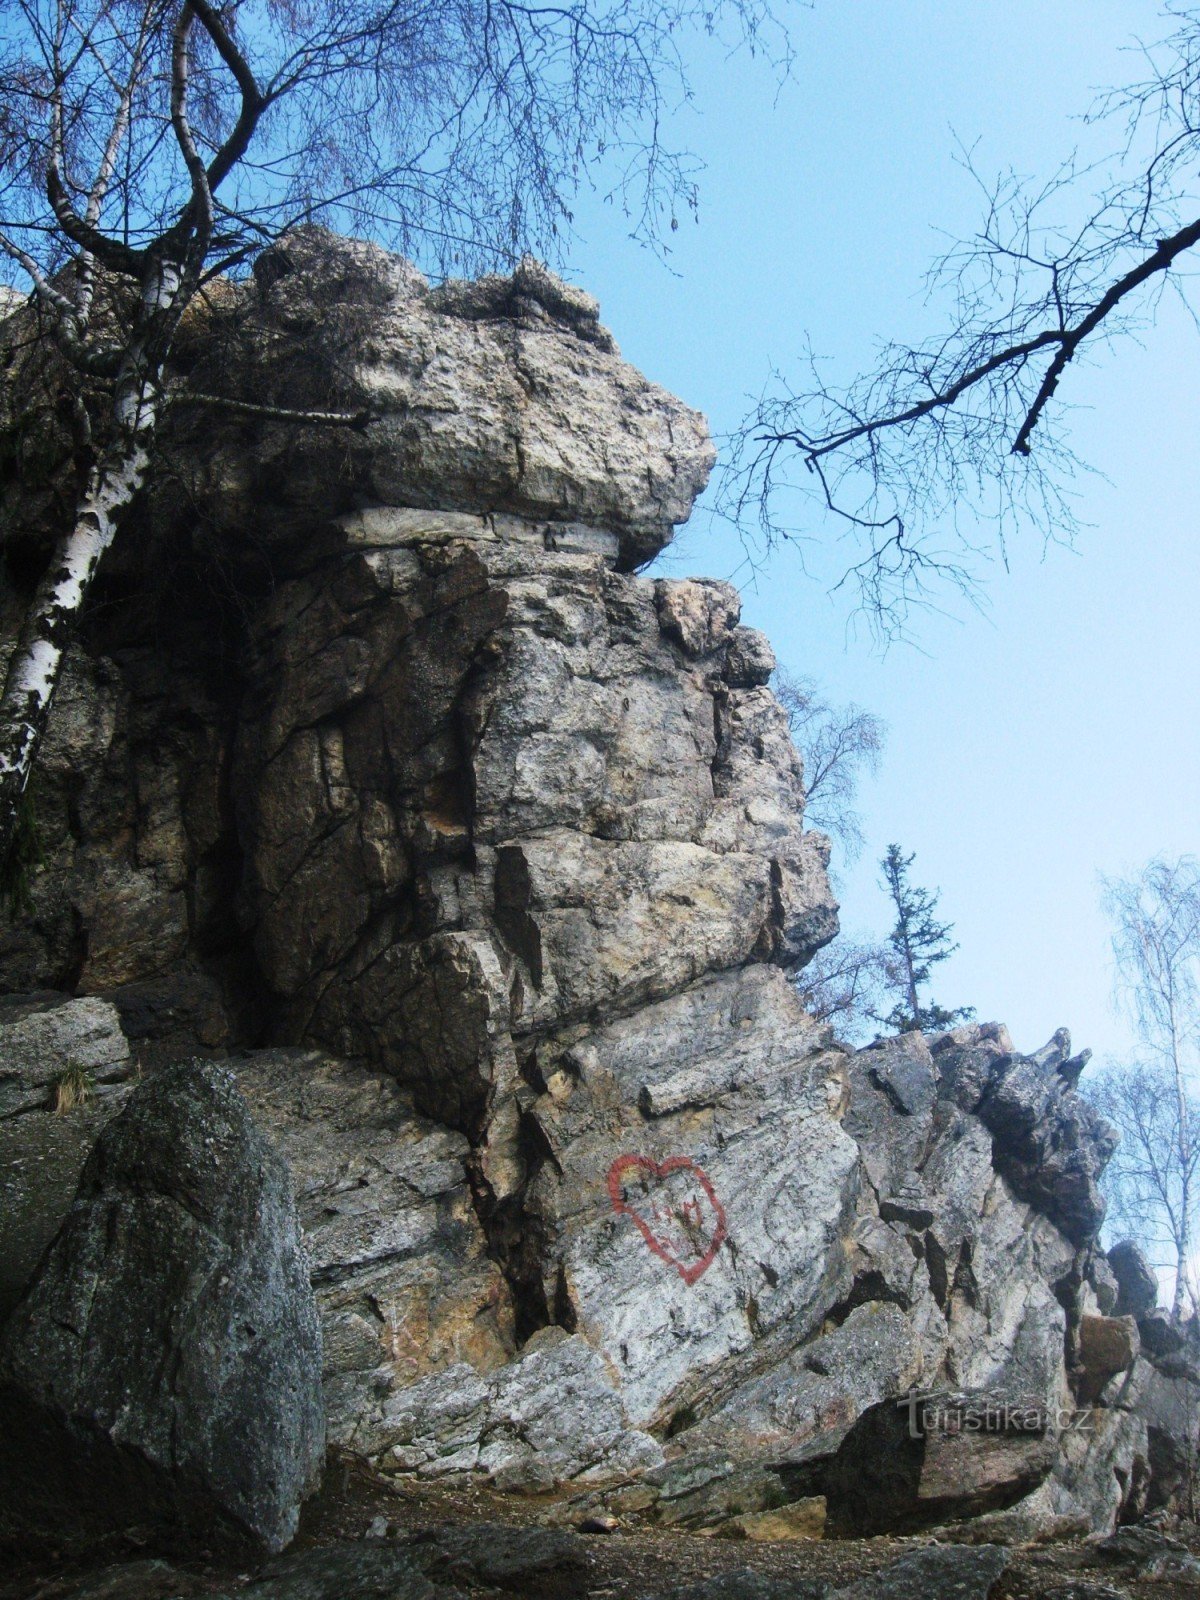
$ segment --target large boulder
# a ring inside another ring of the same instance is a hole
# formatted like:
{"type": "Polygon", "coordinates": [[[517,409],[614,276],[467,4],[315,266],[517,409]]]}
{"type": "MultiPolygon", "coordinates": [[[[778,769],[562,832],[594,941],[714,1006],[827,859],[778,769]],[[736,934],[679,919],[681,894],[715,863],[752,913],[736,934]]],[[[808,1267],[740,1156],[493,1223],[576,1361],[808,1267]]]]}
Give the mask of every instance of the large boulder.
{"type": "Polygon", "coordinates": [[[1140,1247],[1133,1240],[1121,1240],[1107,1252],[1107,1260],[1118,1286],[1118,1296],[1115,1308],[1116,1315],[1145,1316],[1157,1306],[1159,1289],[1157,1277],[1140,1247]]]}
{"type": "Polygon", "coordinates": [[[8,1325],[0,1355],[2,1511],[7,1526],[57,1535],[148,1525],[165,1538],[283,1548],[294,1534],[300,1504],[319,1479],[325,1453],[320,1334],[286,1166],[256,1127],[229,1073],[211,1066],[184,1063],[146,1082],[99,1137],[62,1228],[8,1325]]]}
{"type": "Polygon", "coordinates": [[[935,1546],[911,1551],[879,1572],[832,1590],[828,1600],[923,1600],[935,1595],[944,1600],[988,1600],[1009,1562],[1009,1553],[998,1545],[981,1544],[974,1546],[935,1546]]]}

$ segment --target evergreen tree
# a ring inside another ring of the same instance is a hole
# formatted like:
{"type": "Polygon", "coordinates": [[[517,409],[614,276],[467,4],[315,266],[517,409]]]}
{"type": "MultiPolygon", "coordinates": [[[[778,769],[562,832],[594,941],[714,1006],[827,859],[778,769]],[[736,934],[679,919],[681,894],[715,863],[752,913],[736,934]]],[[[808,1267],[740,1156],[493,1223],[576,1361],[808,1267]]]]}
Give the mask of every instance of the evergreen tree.
{"type": "Polygon", "coordinates": [[[975,1015],[971,1007],[948,1010],[931,999],[922,1005],[919,991],[930,982],[932,968],[952,955],[960,947],[950,940],[954,925],[936,920],[939,894],[911,884],[907,875],[916,855],[904,856],[898,844],[892,843],[881,863],[885,886],[896,908],[896,921],[888,939],[897,959],[897,982],[902,994],[890,1012],[879,1020],[898,1033],[918,1029],[926,1033],[944,1030],[975,1015]]]}

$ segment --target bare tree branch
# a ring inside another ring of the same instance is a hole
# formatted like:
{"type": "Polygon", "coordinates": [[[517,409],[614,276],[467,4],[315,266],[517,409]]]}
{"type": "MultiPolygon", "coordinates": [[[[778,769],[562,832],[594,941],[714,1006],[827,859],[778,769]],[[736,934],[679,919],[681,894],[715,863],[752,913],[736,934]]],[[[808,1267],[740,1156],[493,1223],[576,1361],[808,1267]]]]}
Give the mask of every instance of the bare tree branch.
{"type": "Polygon", "coordinates": [[[834,708],[823,697],[814,680],[778,670],[773,680],[774,692],[787,713],[791,735],[803,758],[807,821],[838,839],[848,865],[858,858],[864,842],[861,821],[855,802],[863,774],[877,771],[886,737],[886,726],[880,718],[854,704],[834,708]]]}
{"type": "Polygon", "coordinates": [[[220,410],[233,414],[298,425],[311,425],[323,427],[342,427],[358,430],[364,429],[372,419],[372,413],[368,410],[345,412],[298,409],[246,402],[224,396],[201,392],[191,389],[181,389],[172,396],[175,406],[196,406],[220,410]]]}
{"type": "Polygon", "coordinates": [[[1175,1279],[1174,1312],[1179,1316],[1187,1299],[1195,1310],[1200,1304],[1194,1252],[1200,1202],[1197,1180],[1200,1164],[1196,1096],[1200,1081],[1200,863],[1188,856],[1174,861],[1155,859],[1133,878],[1104,879],[1105,906],[1113,920],[1118,993],[1137,1030],[1146,1059],[1106,1075],[1104,1091],[1125,1138],[1111,1177],[1126,1223],[1141,1230],[1139,1242],[1170,1244],[1170,1268],[1175,1279]]]}
{"type": "Polygon", "coordinates": [[[850,546],[844,578],[884,636],[903,632],[913,609],[949,586],[970,594],[988,560],[1006,560],[1007,542],[1017,529],[1032,527],[1045,540],[1072,541],[1076,533],[1075,484],[1087,466],[1073,453],[1062,381],[1086,354],[1151,325],[1162,294],[1171,287],[1191,306],[1194,296],[1187,269],[1200,242],[1200,14],[1180,8],[1172,37],[1145,53],[1151,76],[1103,98],[1088,120],[1092,130],[1117,126],[1120,139],[1110,158],[1082,167],[1072,161],[1036,189],[1009,175],[981,181],[968,151],[960,157],[984,197],[978,232],[949,251],[929,273],[929,297],[943,304],[944,331],[918,343],[886,343],[873,369],[845,385],[836,384],[810,355],[808,380],[795,389],[777,374],[733,436],[718,508],[752,541],[799,540],[825,527],[850,546]]]}

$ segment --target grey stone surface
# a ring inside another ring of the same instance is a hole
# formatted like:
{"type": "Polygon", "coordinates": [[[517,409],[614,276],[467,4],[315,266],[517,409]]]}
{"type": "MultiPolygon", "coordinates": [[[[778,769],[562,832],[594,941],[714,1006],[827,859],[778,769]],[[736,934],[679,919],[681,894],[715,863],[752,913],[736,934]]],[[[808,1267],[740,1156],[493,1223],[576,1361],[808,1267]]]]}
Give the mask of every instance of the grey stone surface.
{"type": "Polygon", "coordinates": [[[767,636],[758,630],[746,627],[737,627],[730,639],[724,667],[724,678],[731,687],[747,689],[766,685],[778,664],[767,636]]]}
{"type": "Polygon", "coordinates": [[[410,1539],[409,1548],[422,1569],[439,1582],[454,1582],[526,1594],[543,1579],[585,1573],[588,1564],[585,1542],[569,1530],[481,1523],[424,1530],[410,1539]]]}
{"type": "Polygon", "coordinates": [[[774,1459],[786,1461],[796,1456],[811,1463],[815,1454],[830,1457],[862,1412],[886,1399],[905,1394],[939,1369],[922,1338],[920,1307],[915,1314],[889,1302],[871,1301],[856,1308],[841,1326],[814,1339],[741,1384],[692,1431],[695,1437],[732,1450],[771,1451],[774,1459]]]}
{"type": "Polygon", "coordinates": [[[1088,1282],[1095,1297],[1096,1309],[1103,1315],[1111,1315],[1115,1314],[1120,1292],[1119,1285],[1105,1254],[1097,1248],[1093,1251],[1088,1270],[1088,1282]]]}
{"type": "Polygon", "coordinates": [[[1031,1538],[1111,1531],[1119,1517],[1135,1518],[1145,1507],[1150,1471],[1146,1420],[1132,1405],[1122,1404],[1085,1409],[1076,1414],[1071,1426],[1059,1433],[1057,1457],[1046,1480],[1013,1507],[987,1520],[996,1538],[1018,1543],[1031,1538]]]}
{"type": "Polygon", "coordinates": [[[783,1466],[783,1476],[793,1491],[815,1478],[826,1498],[829,1530],[837,1537],[864,1537],[892,1531],[917,1532],[987,1517],[1022,1502],[1045,1482],[1057,1461],[1056,1439],[1047,1425],[1025,1426],[1027,1414],[1006,1412],[997,1397],[978,1393],[952,1394],[925,1392],[900,1403],[893,1396],[865,1409],[827,1461],[797,1459],[783,1466]]]}
{"type": "Polygon", "coordinates": [[[1120,1398],[1132,1402],[1147,1428],[1147,1450],[1150,1479],[1146,1507],[1152,1510],[1172,1505],[1179,1496],[1185,1495],[1190,1463],[1194,1464],[1200,1441],[1200,1373],[1193,1362],[1179,1370],[1165,1371],[1147,1359],[1137,1363],[1120,1398]]]}
{"type": "Polygon", "coordinates": [[[1140,1341],[1150,1359],[1166,1366],[1172,1365],[1185,1349],[1188,1343],[1187,1331],[1165,1308],[1155,1307],[1137,1318],[1140,1341]]]}
{"type": "Polygon", "coordinates": [[[719,634],[700,658],[679,651],[662,631],[650,584],[611,572],[612,552],[568,539],[548,553],[541,529],[523,522],[381,511],[355,520],[356,555],[280,590],[262,627],[264,691],[243,706],[244,735],[234,773],[248,853],[244,898],[254,914],[254,952],[286,1026],[338,1049],[369,1053],[409,1080],[422,1076],[430,1112],[470,1131],[497,1079],[513,1073],[510,1036],[567,1026],[659,999],[705,975],[760,959],[799,963],[831,936],[836,925],[825,873],[825,841],[802,830],[803,778],[782,711],[767,689],[731,690],[721,676],[728,639],[719,634]],[[430,994],[453,1020],[433,1037],[430,994]]]}
{"type": "MultiPolygon", "coordinates": [[[[432,291],[405,261],[316,230],[298,234],[262,261],[256,281],[216,289],[180,334],[180,360],[212,363],[203,381],[304,404],[307,386],[371,408],[373,423],[363,434],[315,434],[210,423],[168,444],[189,491],[157,496],[108,563],[118,582],[149,585],[154,602],[107,614],[71,654],[39,763],[38,816],[46,863],[32,874],[33,917],[0,919],[0,981],[14,991],[67,987],[94,994],[157,983],[157,1011],[177,1013],[177,1045],[220,1048],[243,1023],[245,948],[236,907],[242,832],[229,782],[243,683],[255,676],[246,624],[264,588],[313,567],[313,540],[331,560],[316,582],[329,591],[300,642],[312,659],[290,686],[318,716],[337,697],[377,686],[400,720],[391,733],[424,747],[417,705],[437,679],[444,693],[423,708],[433,725],[453,714],[478,648],[501,621],[507,593],[494,582],[480,596],[482,632],[467,638],[458,679],[429,635],[454,630],[472,546],[506,547],[505,512],[522,517],[532,570],[576,557],[596,576],[648,560],[669,538],[707,479],[714,455],[702,418],[621,361],[589,298],[526,262],[512,278],[432,291]],[[406,569],[417,588],[371,616],[362,610],[362,569],[334,578],[344,549],[357,546],[385,589],[406,569]],[[198,540],[217,558],[218,586],[204,563],[183,572],[169,553],[198,540]],[[337,611],[347,632],[318,658],[312,631],[337,611]],[[172,1002],[172,974],[185,971],[215,991],[172,1002]],[[380,673],[396,633],[413,634],[408,665],[380,673]],[[154,570],[163,551],[172,567],[169,584],[154,570]],[[345,515],[348,525],[330,539],[328,522],[345,515]]],[[[279,921],[319,905],[323,869],[344,880],[344,893],[323,907],[322,951],[344,949],[400,874],[394,813],[410,807],[383,788],[359,825],[334,830],[278,908],[279,921]]],[[[440,837],[449,821],[438,798],[438,746],[458,736],[446,726],[416,760],[417,803],[440,837]]],[[[0,537],[15,526],[26,539],[48,510],[8,483],[0,500],[0,537]]],[[[274,929],[264,901],[278,891],[264,860],[259,939],[269,945],[274,929]]],[[[22,399],[6,366],[0,427],[10,426],[22,399]]],[[[305,744],[280,761],[281,785],[307,753],[305,744]]],[[[12,633],[21,595],[7,592],[4,634],[12,633]]],[[[359,742],[350,752],[354,780],[366,781],[359,742]]]]}
{"type": "Polygon", "coordinates": [[[1097,1542],[1091,1554],[1096,1563],[1112,1567],[1132,1569],[1132,1575],[1143,1580],[1160,1580],[1178,1577],[1200,1578],[1200,1565],[1190,1557],[1186,1545],[1153,1528],[1142,1526],[1126,1526],[1118,1529],[1110,1536],[1097,1542]]]}
{"type": "Polygon", "coordinates": [[[466,1168],[469,1147],[463,1136],[416,1114],[409,1096],[387,1075],[329,1059],[315,1052],[283,1049],[244,1054],[229,1064],[255,1119],[289,1165],[322,1327],[328,1435],[331,1445],[364,1447],[376,1393],[463,1364],[484,1373],[509,1361],[516,1350],[512,1312],[502,1273],[487,1253],[487,1241],[472,1203],[466,1168]]]}
{"type": "Polygon", "coordinates": [[[277,1551],[294,1533],[300,1503],[318,1482],[324,1458],[324,1416],[320,1385],[320,1336],[286,1168],[254,1126],[228,1072],[184,1063],[143,1085],[97,1141],[62,1229],[8,1325],[0,1352],[6,1521],[40,1530],[161,1524],[178,1538],[241,1540],[277,1551]]]}
{"type": "Polygon", "coordinates": [[[81,1075],[89,1087],[128,1078],[134,1069],[131,1053],[115,1006],[98,998],[83,998],[61,1002],[0,1008],[0,1121],[54,1103],[56,1084],[68,1070],[81,1075]]]}
{"type": "MultiPolygon", "coordinates": [[[[501,511],[619,530],[624,564],[645,562],[670,538],[673,525],[685,520],[713,465],[714,453],[703,418],[622,362],[590,299],[530,262],[509,278],[431,290],[410,264],[372,246],[311,229],[298,231],[262,257],[236,308],[241,314],[233,373],[216,365],[213,378],[294,406],[317,403],[316,385],[331,369],[338,374],[344,404],[370,408],[371,422],[361,435],[333,441],[311,434],[303,460],[294,457],[288,430],[265,429],[250,473],[245,468],[236,434],[211,467],[207,487],[214,516],[244,516],[244,497],[271,481],[275,516],[292,509],[307,517],[337,503],[340,482],[355,481],[361,498],[385,505],[501,511]],[[292,471],[286,484],[276,474],[285,458],[292,471]],[[327,370],[313,372],[314,347],[327,370]]],[[[209,329],[209,357],[224,331],[209,329]]]]}
{"type": "Polygon", "coordinates": [[[1114,1309],[1117,1315],[1141,1316],[1153,1310],[1158,1303],[1158,1281],[1143,1252],[1133,1241],[1123,1240],[1114,1245],[1107,1253],[1107,1261],[1118,1285],[1118,1299],[1114,1309]]]}
{"type": "Polygon", "coordinates": [[[390,1470],[434,1477],[480,1471],[494,1476],[510,1489],[538,1488],[574,1479],[617,1477],[660,1463],[663,1455],[657,1440],[631,1426],[625,1405],[601,1356],[579,1337],[552,1326],[529,1340],[516,1360],[484,1376],[465,1362],[390,1393],[375,1410],[364,1413],[351,1443],[377,1457],[390,1470]]]}
{"type": "Polygon", "coordinates": [[[121,1108],[131,1092],[127,1086],[118,1086],[63,1115],[49,1110],[35,1111],[0,1122],[0,1328],[29,1284],[42,1256],[59,1229],[74,1198],[82,1169],[101,1130],[121,1108]]]}
{"type": "Polygon", "coordinates": [[[529,1188],[526,1204],[545,1242],[542,1271],[567,1296],[577,1328],[606,1353],[637,1423],[665,1423],[679,1408],[706,1401],[743,1371],[766,1362],[773,1347],[797,1343],[814,1330],[847,1278],[841,1235],[851,1220],[858,1184],[856,1150],[836,1121],[844,1086],[837,1057],[803,1048],[813,1033],[785,979],[768,968],[713,979],[576,1041],[558,1060],[549,1051],[542,1071],[548,1088],[529,1107],[550,1153],[529,1188]]]}
{"type": "Polygon", "coordinates": [[[1058,1070],[1060,1056],[1071,1047],[1068,1034],[1064,1042],[1027,1057],[1013,1056],[997,1064],[979,1106],[979,1115],[995,1137],[996,1164],[1023,1197],[1035,1202],[1077,1246],[1091,1244],[1105,1215],[1098,1179],[1117,1142],[1117,1132],[1072,1088],[1058,1070]]]}
{"type": "Polygon", "coordinates": [[[1009,1561],[1009,1552],[997,1546],[985,1545],[931,1547],[912,1552],[871,1577],[832,1591],[828,1600],[926,1600],[935,1594],[941,1600],[987,1600],[1009,1561]]]}
{"type": "MultiPolygon", "coordinates": [[[[291,1166],[326,1337],[325,1385],[332,1437],[397,1471],[437,1477],[482,1472],[512,1492],[635,1476],[631,1498],[652,1521],[704,1526],[771,1508],[785,1492],[813,1491],[863,1410],[953,1373],[1010,1398],[1052,1404],[1064,1397],[1064,1316],[1051,1287],[1072,1262],[1072,1246],[993,1171],[987,1130],[934,1092],[953,1094],[910,1041],[881,1072],[879,1050],[846,1061],[799,1012],[785,980],[769,966],[716,976],[603,1029],[548,1036],[537,1052],[537,1088],[519,1087],[520,1114],[544,1156],[532,1171],[513,1157],[521,1226],[538,1251],[496,1266],[467,1178],[479,1158],[465,1138],[416,1113],[410,1095],[386,1075],[298,1049],[251,1053],[231,1063],[244,1095],[291,1166]],[[873,1183],[891,1133],[884,1114],[862,1123],[857,1144],[839,1124],[858,1081],[898,1124],[897,1188],[918,1176],[928,1216],[876,1216],[873,1183]],[[685,1476],[713,1445],[734,1452],[722,1474],[675,1495],[646,1470],[664,1457],[646,1422],[677,1429],[668,1446],[685,1476]],[[712,1129],[672,1179],[634,1166],[628,1212],[614,1210],[608,1177],[621,1152],[668,1162],[679,1130],[691,1137],[712,1129]],[[537,1298],[555,1316],[571,1318],[576,1334],[549,1327],[518,1354],[516,1321],[537,1298]],[[703,1170],[721,1206],[727,1234],[699,1275],[715,1216],[692,1168],[703,1170]],[[658,1191],[670,1204],[657,1253],[636,1221],[641,1184],[649,1226],[658,1191]],[[699,1236],[670,1235],[689,1197],[699,1209],[699,1236]],[[822,1331],[821,1318],[849,1296],[842,1324],[822,1331]],[[789,1477],[739,1465],[767,1454],[789,1477]]],[[[929,1466],[931,1518],[940,1515],[936,1473],[959,1480],[959,1502],[987,1506],[1050,1470],[1043,1449],[983,1454],[929,1466]]],[[[1053,1510],[1028,1506],[1028,1518],[1066,1517],[1066,1489],[1053,1510]]],[[[1107,1494],[1097,1511],[1102,1526],[1120,1501],[1107,1494]]]]}
{"type": "MultiPolygon", "coordinates": [[[[230,856],[220,785],[224,719],[202,665],[187,650],[211,650],[212,620],[192,593],[180,599],[185,616],[163,623],[176,637],[171,661],[158,660],[136,637],[74,644],[67,653],[32,788],[41,857],[27,873],[29,910],[15,915],[9,906],[0,907],[0,985],[10,996],[37,995],[36,1011],[47,1010],[73,995],[93,1009],[107,999],[117,1010],[129,1053],[146,1066],[228,1044],[232,1034],[227,992],[198,955],[220,964],[236,933],[229,909],[230,856]],[[124,653],[120,667],[103,652],[107,643],[124,653]]],[[[0,601],[2,635],[11,638],[19,622],[19,595],[9,591],[0,601]]],[[[92,1012],[91,1038],[63,1039],[92,1052],[111,1022],[111,1014],[92,1012]]],[[[101,1082],[115,1065],[100,1059],[92,1070],[101,1082]]]]}

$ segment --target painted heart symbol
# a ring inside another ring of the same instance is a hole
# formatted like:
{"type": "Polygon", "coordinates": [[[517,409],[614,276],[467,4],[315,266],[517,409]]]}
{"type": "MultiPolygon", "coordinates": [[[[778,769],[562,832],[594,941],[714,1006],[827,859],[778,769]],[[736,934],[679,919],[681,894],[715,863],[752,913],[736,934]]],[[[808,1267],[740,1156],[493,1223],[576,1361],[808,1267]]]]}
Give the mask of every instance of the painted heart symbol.
{"type": "Polygon", "coordinates": [[[695,1284],[710,1266],[727,1234],[725,1212],[707,1175],[690,1157],[674,1156],[659,1162],[647,1156],[628,1154],[614,1160],[608,1171],[608,1191],[615,1212],[630,1216],[653,1252],[674,1267],[688,1286],[695,1284]]]}

